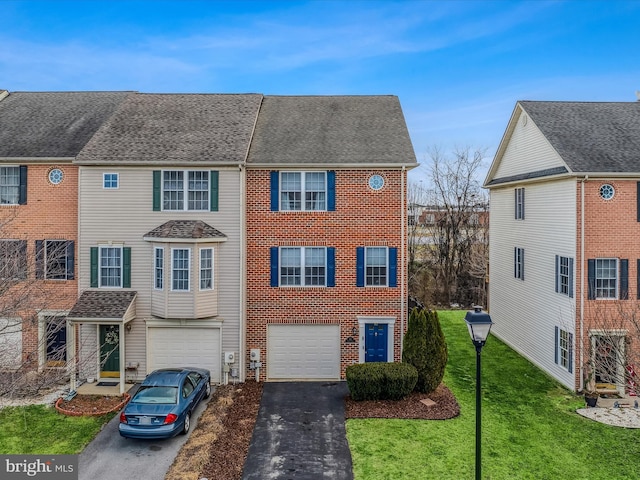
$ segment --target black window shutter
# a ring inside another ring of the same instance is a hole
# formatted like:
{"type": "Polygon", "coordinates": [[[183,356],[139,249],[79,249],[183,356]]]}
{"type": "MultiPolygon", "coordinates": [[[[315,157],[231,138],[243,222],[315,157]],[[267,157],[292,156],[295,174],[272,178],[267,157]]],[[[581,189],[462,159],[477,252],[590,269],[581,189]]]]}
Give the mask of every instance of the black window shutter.
{"type": "Polygon", "coordinates": [[[27,204],[27,167],[28,166],[24,165],[19,167],[19,199],[18,203],[21,205],[27,204]]]}
{"type": "Polygon", "coordinates": [[[365,251],[364,247],[356,247],[356,282],[357,287],[365,287],[365,251]]]}
{"type": "Polygon", "coordinates": [[[525,218],[525,188],[522,188],[521,197],[521,204],[522,202],[521,211],[521,219],[524,220],[525,218]]]}
{"type": "Polygon", "coordinates": [[[98,287],[98,247],[90,247],[90,287],[94,288],[98,287]]]}
{"type": "Polygon", "coordinates": [[[335,287],[335,247],[327,247],[327,287],[335,287]]]}
{"type": "Polygon", "coordinates": [[[123,247],[123,288],[131,288],[131,247],[123,247]]]}
{"type": "Polygon", "coordinates": [[[569,258],[569,297],[573,299],[574,293],[574,272],[574,260],[573,258],[569,258]]]}
{"type": "Polygon", "coordinates": [[[595,259],[588,259],[588,276],[587,274],[588,282],[588,299],[592,300],[596,298],[595,279],[596,272],[595,271],[595,259]]]}
{"type": "Polygon", "coordinates": [[[555,291],[556,293],[560,292],[560,259],[559,255],[555,255],[555,291]]]}
{"type": "Polygon", "coordinates": [[[555,358],[554,360],[557,365],[559,362],[559,327],[555,326],[555,346],[554,350],[555,354],[555,358]]]}
{"type": "Polygon", "coordinates": [[[637,221],[640,222],[640,182],[637,182],[637,221]]]}
{"type": "Polygon", "coordinates": [[[620,299],[625,300],[629,299],[628,288],[628,259],[620,259],[620,299]]]}
{"type": "Polygon", "coordinates": [[[67,275],[67,280],[74,280],[75,257],[74,253],[75,241],[67,241],[66,248],[66,257],[67,265],[66,263],[67,275]]]}
{"type": "Polygon", "coordinates": [[[389,287],[397,287],[397,248],[388,248],[389,262],[389,287]]]}
{"type": "Polygon", "coordinates": [[[637,290],[637,298],[640,299],[640,259],[638,259],[637,262],[637,282],[636,286],[637,290]]]}
{"type": "Polygon", "coordinates": [[[270,247],[270,287],[279,287],[278,258],[278,254],[279,252],[278,247],[270,247]]]}
{"type": "Polygon", "coordinates": [[[153,211],[161,211],[161,171],[153,171],[153,211]]]}
{"type": "Polygon", "coordinates": [[[35,271],[37,279],[44,279],[44,240],[35,240],[35,271]]]}
{"type": "Polygon", "coordinates": [[[335,211],[335,199],[336,193],[335,189],[336,171],[327,171],[327,211],[335,211]]]}
{"type": "Polygon", "coordinates": [[[210,171],[210,211],[219,211],[218,197],[219,198],[219,171],[210,171]]]}
{"type": "Polygon", "coordinates": [[[518,219],[518,188],[514,189],[514,218],[517,219],[518,219]]]}
{"type": "Polygon", "coordinates": [[[270,207],[271,211],[279,211],[279,171],[270,171],[270,207]]]}
{"type": "Polygon", "coordinates": [[[573,334],[569,332],[568,337],[568,351],[569,349],[568,356],[568,369],[569,373],[573,373],[573,334]]]}

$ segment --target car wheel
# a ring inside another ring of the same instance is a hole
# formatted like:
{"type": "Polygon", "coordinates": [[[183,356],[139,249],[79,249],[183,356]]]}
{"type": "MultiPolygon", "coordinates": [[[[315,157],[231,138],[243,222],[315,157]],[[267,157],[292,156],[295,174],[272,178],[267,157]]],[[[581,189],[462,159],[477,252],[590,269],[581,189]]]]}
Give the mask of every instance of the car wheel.
{"type": "Polygon", "coordinates": [[[190,415],[188,412],[185,417],[183,430],[182,431],[181,433],[183,434],[187,434],[189,432],[190,426],[190,415]]]}
{"type": "Polygon", "coordinates": [[[211,394],[211,387],[210,383],[208,383],[206,384],[205,393],[205,398],[209,398],[211,394]]]}

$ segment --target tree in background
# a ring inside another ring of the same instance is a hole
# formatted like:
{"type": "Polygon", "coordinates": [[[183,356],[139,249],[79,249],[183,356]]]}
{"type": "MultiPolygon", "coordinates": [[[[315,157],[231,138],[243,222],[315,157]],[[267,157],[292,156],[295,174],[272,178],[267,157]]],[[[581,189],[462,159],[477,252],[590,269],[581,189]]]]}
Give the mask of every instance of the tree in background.
{"type": "Polygon", "coordinates": [[[428,187],[412,184],[409,188],[409,286],[411,294],[427,305],[486,305],[486,283],[488,268],[488,198],[477,177],[483,164],[485,150],[455,149],[449,157],[436,147],[429,149],[428,187]]]}

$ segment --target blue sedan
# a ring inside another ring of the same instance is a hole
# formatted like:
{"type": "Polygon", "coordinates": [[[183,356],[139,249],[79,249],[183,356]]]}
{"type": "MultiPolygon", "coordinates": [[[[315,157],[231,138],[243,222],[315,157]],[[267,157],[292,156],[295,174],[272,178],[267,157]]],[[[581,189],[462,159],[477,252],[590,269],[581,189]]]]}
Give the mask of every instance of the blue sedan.
{"type": "Polygon", "coordinates": [[[188,433],[191,423],[191,416],[196,407],[203,398],[208,398],[211,393],[210,374],[209,370],[197,368],[158,369],[146,377],[137,392],[123,410],[120,415],[119,431],[122,436],[128,438],[147,439],[170,438],[180,433],[184,434],[188,433]]]}

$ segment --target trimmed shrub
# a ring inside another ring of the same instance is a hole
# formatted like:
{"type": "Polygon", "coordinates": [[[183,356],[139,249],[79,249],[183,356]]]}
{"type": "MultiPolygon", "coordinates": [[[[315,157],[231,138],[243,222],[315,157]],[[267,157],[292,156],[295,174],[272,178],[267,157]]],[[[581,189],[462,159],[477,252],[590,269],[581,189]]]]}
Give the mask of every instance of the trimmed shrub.
{"type": "Polygon", "coordinates": [[[446,341],[436,311],[429,311],[426,315],[426,349],[427,367],[424,374],[423,383],[424,392],[429,393],[433,391],[439,386],[443,379],[448,358],[448,351],[446,341]]]}
{"type": "Polygon", "coordinates": [[[418,375],[418,381],[415,387],[418,392],[423,392],[424,377],[427,366],[426,345],[426,317],[424,309],[414,308],[411,312],[409,318],[407,331],[405,335],[402,357],[403,362],[413,365],[417,369],[418,375]]]}
{"type": "Polygon", "coordinates": [[[409,364],[400,363],[375,362],[351,365],[346,370],[346,380],[352,399],[357,401],[368,400],[398,400],[403,398],[413,391],[418,378],[417,370],[409,364]]]}

